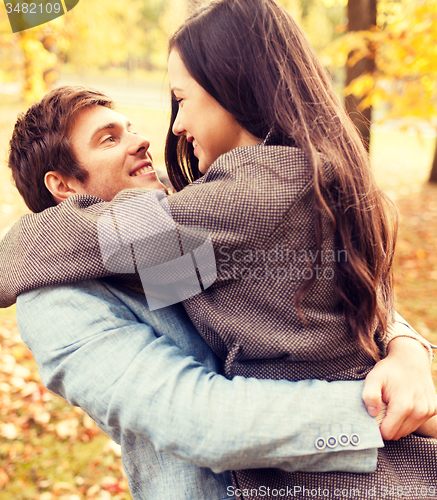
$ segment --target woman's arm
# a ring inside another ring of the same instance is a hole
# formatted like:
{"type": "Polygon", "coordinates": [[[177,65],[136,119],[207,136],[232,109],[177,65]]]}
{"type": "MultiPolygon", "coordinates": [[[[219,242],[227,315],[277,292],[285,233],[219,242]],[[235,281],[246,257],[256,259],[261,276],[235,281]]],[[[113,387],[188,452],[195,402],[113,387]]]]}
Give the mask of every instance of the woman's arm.
{"type": "Polygon", "coordinates": [[[414,431],[415,434],[420,435],[424,437],[431,437],[435,439],[437,439],[437,415],[431,418],[414,431]]]}

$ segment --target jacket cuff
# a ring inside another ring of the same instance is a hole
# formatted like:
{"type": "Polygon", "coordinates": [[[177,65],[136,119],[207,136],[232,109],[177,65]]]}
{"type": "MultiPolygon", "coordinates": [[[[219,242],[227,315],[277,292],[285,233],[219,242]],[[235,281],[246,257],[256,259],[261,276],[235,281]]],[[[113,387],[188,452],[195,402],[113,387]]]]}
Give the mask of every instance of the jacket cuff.
{"type": "Polygon", "coordinates": [[[407,322],[396,313],[395,322],[388,328],[387,333],[383,341],[384,356],[387,356],[388,345],[394,338],[403,337],[411,338],[417,340],[424,348],[427,351],[430,363],[432,363],[434,356],[432,349],[437,347],[432,344],[415,331],[407,322]]]}

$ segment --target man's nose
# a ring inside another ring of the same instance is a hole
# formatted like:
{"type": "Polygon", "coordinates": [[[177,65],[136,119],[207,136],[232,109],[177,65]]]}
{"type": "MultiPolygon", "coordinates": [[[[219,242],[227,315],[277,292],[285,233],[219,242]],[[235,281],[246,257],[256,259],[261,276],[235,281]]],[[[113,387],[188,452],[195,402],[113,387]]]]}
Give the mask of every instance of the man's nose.
{"type": "Polygon", "coordinates": [[[132,154],[136,154],[144,150],[145,153],[149,148],[150,146],[150,141],[147,139],[143,137],[138,135],[134,135],[134,139],[130,149],[130,153],[132,154]]]}

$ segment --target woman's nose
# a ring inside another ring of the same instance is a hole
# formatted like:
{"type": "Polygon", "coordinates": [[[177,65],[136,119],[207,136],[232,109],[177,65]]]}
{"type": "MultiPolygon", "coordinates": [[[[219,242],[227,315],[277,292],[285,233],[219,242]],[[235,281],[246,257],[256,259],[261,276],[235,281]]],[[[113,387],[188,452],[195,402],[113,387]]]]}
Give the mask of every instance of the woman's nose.
{"type": "Polygon", "coordinates": [[[184,129],[179,118],[179,114],[178,114],[173,124],[172,131],[174,135],[178,136],[183,134],[184,133],[184,129]]]}

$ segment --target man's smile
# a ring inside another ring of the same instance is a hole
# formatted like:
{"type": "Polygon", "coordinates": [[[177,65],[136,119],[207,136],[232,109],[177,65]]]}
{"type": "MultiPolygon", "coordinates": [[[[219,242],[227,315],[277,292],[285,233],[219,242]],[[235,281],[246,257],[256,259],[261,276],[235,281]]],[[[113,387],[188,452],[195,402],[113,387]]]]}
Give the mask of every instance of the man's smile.
{"type": "Polygon", "coordinates": [[[146,160],[136,167],[134,171],[130,173],[130,176],[134,177],[142,175],[150,174],[151,173],[155,173],[152,163],[150,160],[146,160]]]}

